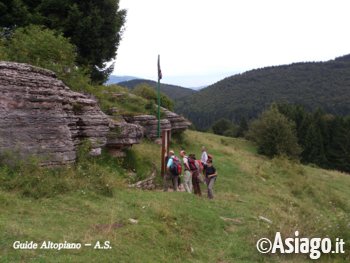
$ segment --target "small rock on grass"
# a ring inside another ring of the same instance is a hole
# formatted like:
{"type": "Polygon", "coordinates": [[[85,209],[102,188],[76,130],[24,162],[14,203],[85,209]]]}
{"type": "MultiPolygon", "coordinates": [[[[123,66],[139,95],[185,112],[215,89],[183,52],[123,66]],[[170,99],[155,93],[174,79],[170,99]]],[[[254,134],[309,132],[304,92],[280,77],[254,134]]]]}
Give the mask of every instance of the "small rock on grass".
{"type": "Polygon", "coordinates": [[[132,224],[138,224],[138,220],[130,218],[129,217],[129,222],[132,224]]]}

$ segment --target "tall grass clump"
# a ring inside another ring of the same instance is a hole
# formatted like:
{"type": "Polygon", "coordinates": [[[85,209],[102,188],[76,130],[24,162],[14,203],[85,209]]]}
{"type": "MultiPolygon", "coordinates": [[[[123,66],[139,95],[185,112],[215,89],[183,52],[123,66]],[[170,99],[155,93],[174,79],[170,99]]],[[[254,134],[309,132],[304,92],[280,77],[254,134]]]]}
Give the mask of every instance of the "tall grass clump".
{"type": "Polygon", "coordinates": [[[48,198],[69,192],[76,191],[83,193],[90,192],[94,192],[101,195],[112,197],[114,188],[121,184],[120,175],[122,172],[121,168],[118,168],[118,164],[112,165],[113,160],[104,154],[100,157],[89,157],[90,146],[89,143],[85,142],[78,148],[77,160],[75,164],[57,167],[45,167],[40,164],[40,160],[32,157],[24,159],[19,158],[17,154],[7,154],[5,158],[3,155],[2,161],[0,165],[0,187],[1,189],[17,193],[23,197],[28,197],[36,199],[43,198],[48,198]]]}

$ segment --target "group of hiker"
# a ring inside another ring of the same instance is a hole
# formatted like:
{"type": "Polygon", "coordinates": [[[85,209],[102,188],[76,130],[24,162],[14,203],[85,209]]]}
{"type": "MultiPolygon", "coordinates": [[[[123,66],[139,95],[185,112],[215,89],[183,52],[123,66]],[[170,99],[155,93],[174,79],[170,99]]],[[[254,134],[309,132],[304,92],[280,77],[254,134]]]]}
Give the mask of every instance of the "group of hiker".
{"type": "Polygon", "coordinates": [[[166,156],[166,172],[164,176],[164,191],[168,191],[169,186],[169,182],[171,182],[174,191],[179,191],[184,190],[189,193],[194,193],[195,195],[202,196],[200,184],[202,183],[206,183],[208,192],[208,199],[214,199],[213,190],[214,184],[216,180],[217,176],[216,170],[213,164],[213,160],[212,156],[207,153],[205,146],[203,146],[202,149],[201,159],[197,161],[195,154],[191,154],[187,155],[185,150],[181,150],[179,154],[182,159],[182,163],[180,160],[175,154],[174,150],[170,150],[168,156],[166,156]]]}

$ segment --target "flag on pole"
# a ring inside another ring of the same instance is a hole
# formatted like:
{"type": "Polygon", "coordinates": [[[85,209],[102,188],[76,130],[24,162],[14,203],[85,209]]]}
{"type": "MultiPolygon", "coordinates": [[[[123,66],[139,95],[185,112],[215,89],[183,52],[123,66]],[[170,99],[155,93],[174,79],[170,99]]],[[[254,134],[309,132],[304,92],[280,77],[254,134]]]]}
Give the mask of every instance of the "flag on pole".
{"type": "Polygon", "coordinates": [[[158,118],[158,123],[157,127],[158,133],[158,137],[159,139],[161,135],[160,134],[160,81],[162,78],[162,74],[160,66],[160,55],[158,55],[158,64],[157,62],[158,70],[158,77],[157,94],[158,108],[157,112],[158,118]]]}
{"type": "Polygon", "coordinates": [[[160,66],[160,55],[158,55],[158,81],[162,79],[162,74],[160,66]]]}

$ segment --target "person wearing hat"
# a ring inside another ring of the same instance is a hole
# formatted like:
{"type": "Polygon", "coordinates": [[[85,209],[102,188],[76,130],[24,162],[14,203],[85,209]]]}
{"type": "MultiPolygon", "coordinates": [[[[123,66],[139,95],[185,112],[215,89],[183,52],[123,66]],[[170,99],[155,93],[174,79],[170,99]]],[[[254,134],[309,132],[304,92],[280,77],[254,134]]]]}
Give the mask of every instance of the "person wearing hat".
{"type": "Polygon", "coordinates": [[[207,161],[206,175],[206,179],[208,191],[208,197],[209,199],[213,199],[214,198],[213,191],[214,184],[216,180],[217,176],[217,172],[215,168],[212,163],[212,161],[213,160],[209,159],[207,161]]]}
{"type": "Polygon", "coordinates": [[[192,179],[191,170],[189,166],[188,160],[188,156],[187,156],[185,151],[183,150],[180,151],[180,155],[183,159],[184,173],[184,180],[183,184],[185,189],[188,193],[192,193],[192,179]]]}
{"type": "MultiPolygon", "coordinates": [[[[191,169],[192,176],[192,181],[193,191],[195,195],[201,196],[200,182],[199,179],[200,173],[201,171],[199,165],[200,160],[196,160],[196,158],[195,154],[190,154],[189,157],[190,158],[189,161],[191,161],[194,163],[195,167],[195,169],[191,169]]],[[[191,168],[191,165],[189,165],[190,167],[191,168]]]]}
{"type": "Polygon", "coordinates": [[[170,168],[172,167],[174,160],[178,159],[177,158],[175,155],[173,150],[171,150],[170,149],[169,154],[166,158],[166,164],[167,162],[166,168],[167,166],[167,171],[164,176],[164,192],[168,191],[169,185],[169,181],[171,181],[173,186],[173,190],[176,191],[178,190],[178,181],[179,175],[177,174],[173,174],[170,168]]]}

